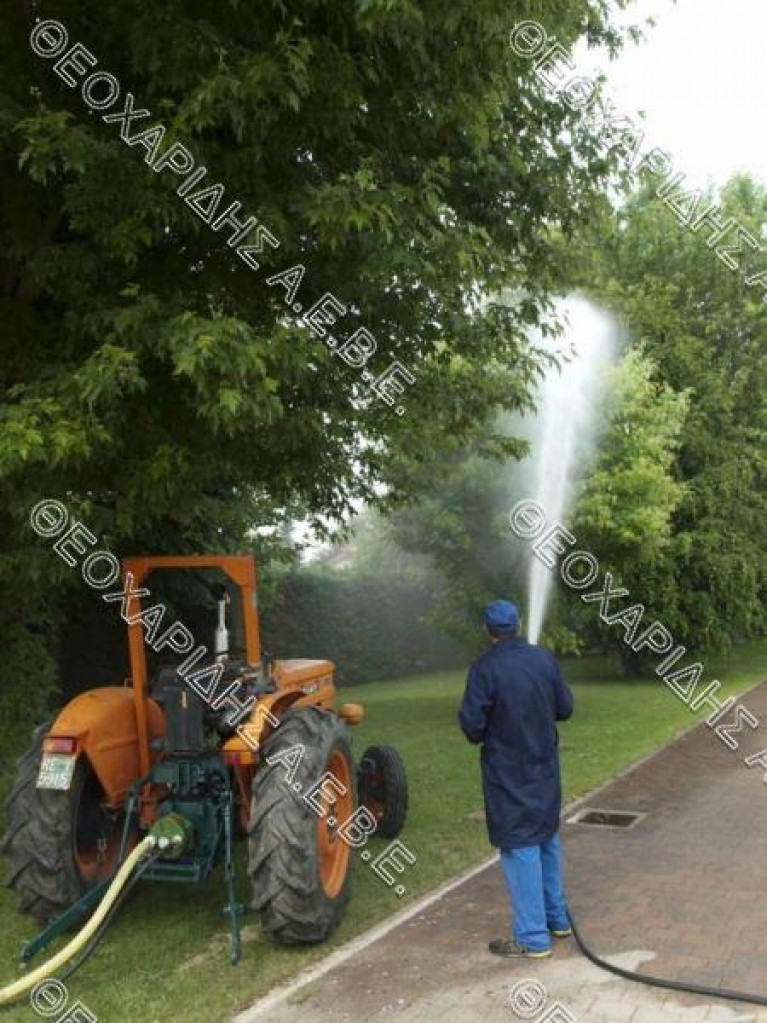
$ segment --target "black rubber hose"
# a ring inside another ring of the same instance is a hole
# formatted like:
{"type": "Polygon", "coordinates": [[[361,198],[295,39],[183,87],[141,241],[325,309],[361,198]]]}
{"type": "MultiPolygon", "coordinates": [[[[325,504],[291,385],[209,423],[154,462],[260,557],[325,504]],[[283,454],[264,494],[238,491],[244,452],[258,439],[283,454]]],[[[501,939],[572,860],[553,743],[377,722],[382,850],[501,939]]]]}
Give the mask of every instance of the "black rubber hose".
{"type": "Polygon", "coordinates": [[[598,956],[591,950],[582,937],[573,918],[572,913],[568,910],[568,916],[575,940],[586,958],[597,966],[625,979],[655,987],[676,991],[759,1005],[767,1005],[767,996],[744,993],[723,988],[716,988],[664,979],[637,973],[611,964],[598,956]]]}
{"type": "Polygon", "coordinates": [[[57,975],[57,979],[63,982],[70,978],[92,955],[100,944],[117,911],[124,903],[127,897],[141,878],[142,874],[161,856],[161,850],[155,850],[136,870],[105,918],[101,925],[84,950],[61,975],[57,975]]]}

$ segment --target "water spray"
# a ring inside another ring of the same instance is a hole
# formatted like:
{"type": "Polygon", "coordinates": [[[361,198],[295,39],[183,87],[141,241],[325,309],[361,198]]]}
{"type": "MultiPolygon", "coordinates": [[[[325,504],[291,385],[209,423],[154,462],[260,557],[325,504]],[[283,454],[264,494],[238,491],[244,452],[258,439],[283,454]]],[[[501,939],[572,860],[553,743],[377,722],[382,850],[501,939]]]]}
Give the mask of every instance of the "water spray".
{"type": "MultiPolygon", "coordinates": [[[[556,302],[557,316],[566,318],[567,326],[549,350],[560,355],[563,360],[559,366],[551,366],[541,382],[535,434],[532,440],[533,498],[546,511],[547,520],[562,522],[569,508],[580,465],[594,448],[597,430],[595,413],[602,395],[605,370],[613,359],[616,349],[617,327],[613,318],[584,299],[574,297],[556,302]]],[[[532,558],[529,583],[528,640],[535,644],[540,636],[551,591],[551,572],[536,558],[532,558]]]]}

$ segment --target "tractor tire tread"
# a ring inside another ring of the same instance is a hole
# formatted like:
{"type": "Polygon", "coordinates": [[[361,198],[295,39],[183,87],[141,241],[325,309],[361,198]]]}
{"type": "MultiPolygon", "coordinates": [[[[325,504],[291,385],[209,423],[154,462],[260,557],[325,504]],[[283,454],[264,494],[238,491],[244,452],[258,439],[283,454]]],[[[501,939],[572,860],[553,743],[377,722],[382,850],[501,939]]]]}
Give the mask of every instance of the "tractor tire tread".
{"type": "MultiPolygon", "coordinates": [[[[330,750],[340,743],[345,747],[351,766],[351,754],[344,724],[335,714],[314,706],[287,711],[277,729],[264,745],[262,763],[254,776],[249,838],[248,870],[253,884],[253,908],[259,912],[262,930],[279,943],[288,945],[319,942],[327,938],[340,920],[350,893],[352,858],[343,888],[335,899],[328,898],[319,881],[315,841],[316,815],[285,779],[286,765],[280,761],[271,764],[265,759],[272,751],[303,747],[304,753],[294,776],[301,779],[303,793],[323,775],[330,750]]],[[[356,807],[356,786],[353,768],[350,773],[355,790],[356,807]]]]}
{"type": "Polygon", "coordinates": [[[15,890],[20,911],[29,914],[43,925],[62,912],[82,895],[82,886],[78,874],[64,852],[72,843],[70,802],[59,793],[36,789],[36,782],[42,751],[42,740],[50,725],[50,721],[34,731],[30,748],[17,760],[17,778],[6,802],[7,828],[0,842],[0,850],[7,859],[6,887],[15,890]]]}
{"type": "MultiPolygon", "coordinates": [[[[362,754],[361,763],[367,758],[375,759],[382,774],[385,797],[382,816],[378,821],[375,833],[376,837],[387,839],[394,839],[402,832],[407,816],[409,799],[407,778],[402,757],[394,747],[386,745],[375,745],[367,748],[362,754]]],[[[359,782],[360,802],[365,803],[364,782],[361,778],[359,782]]]]}

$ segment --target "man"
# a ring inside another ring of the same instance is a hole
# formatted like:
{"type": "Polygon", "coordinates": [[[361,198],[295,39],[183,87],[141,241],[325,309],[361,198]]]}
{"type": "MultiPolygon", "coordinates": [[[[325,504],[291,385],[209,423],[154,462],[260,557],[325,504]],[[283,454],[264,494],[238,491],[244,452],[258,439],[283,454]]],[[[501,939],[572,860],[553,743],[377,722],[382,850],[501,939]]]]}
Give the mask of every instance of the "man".
{"type": "Polygon", "coordinates": [[[472,664],[459,714],[460,726],[470,742],[482,745],[481,760],[486,819],[491,844],[500,849],[500,860],[513,911],[513,937],[490,941],[490,952],[507,957],[543,958],[551,955],[551,937],[566,937],[571,934],[562,884],[560,844],[558,834],[561,804],[557,730],[554,721],[569,719],[573,710],[573,695],[561,677],[557,661],[551,653],[520,638],[518,608],[508,601],[498,600],[486,606],[483,624],[493,647],[472,664]]]}

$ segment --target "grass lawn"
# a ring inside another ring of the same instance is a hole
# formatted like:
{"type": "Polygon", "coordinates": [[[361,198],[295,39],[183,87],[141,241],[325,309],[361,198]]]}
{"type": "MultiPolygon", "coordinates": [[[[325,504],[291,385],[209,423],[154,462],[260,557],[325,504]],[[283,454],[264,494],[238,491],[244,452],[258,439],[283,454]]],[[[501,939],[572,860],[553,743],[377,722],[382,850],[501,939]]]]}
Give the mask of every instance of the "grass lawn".
{"type": "MultiPolygon", "coordinates": [[[[73,1001],[79,998],[103,1023],[157,1023],[182,1019],[188,1023],[218,1023],[252,1002],[257,996],[457,872],[490,854],[483,819],[477,753],[458,733],[455,715],[465,676],[463,670],[344,690],[341,698],[365,703],[367,720],[352,733],[357,754],[372,740],[397,745],[406,761],[411,788],[411,814],[402,839],[418,859],[400,878],[407,891],[401,899],[356,855],[355,889],[345,921],[328,944],[304,950],[277,948],[261,938],[255,919],[246,916],[243,960],[237,968],[229,966],[227,923],[221,912],[225,894],[217,876],[204,889],[144,884],[121,912],[96,954],[67,984],[73,1001]]],[[[694,716],[658,679],[628,684],[618,680],[608,659],[589,658],[565,663],[565,674],[575,690],[576,716],[560,728],[566,799],[582,794],[705,716],[705,708],[694,716]]],[[[767,643],[740,646],[725,661],[707,660],[706,680],[720,676],[728,693],[739,692],[767,677],[767,643]]],[[[35,926],[15,912],[12,894],[0,891],[0,982],[5,983],[17,976],[16,956],[21,941],[35,933],[35,926]]],[[[3,1020],[31,1023],[39,1018],[26,1001],[3,1013],[3,1020]]],[[[239,852],[241,898],[248,899],[244,849],[239,852]]],[[[387,846],[384,840],[370,840],[370,850],[375,854],[387,846]]]]}

